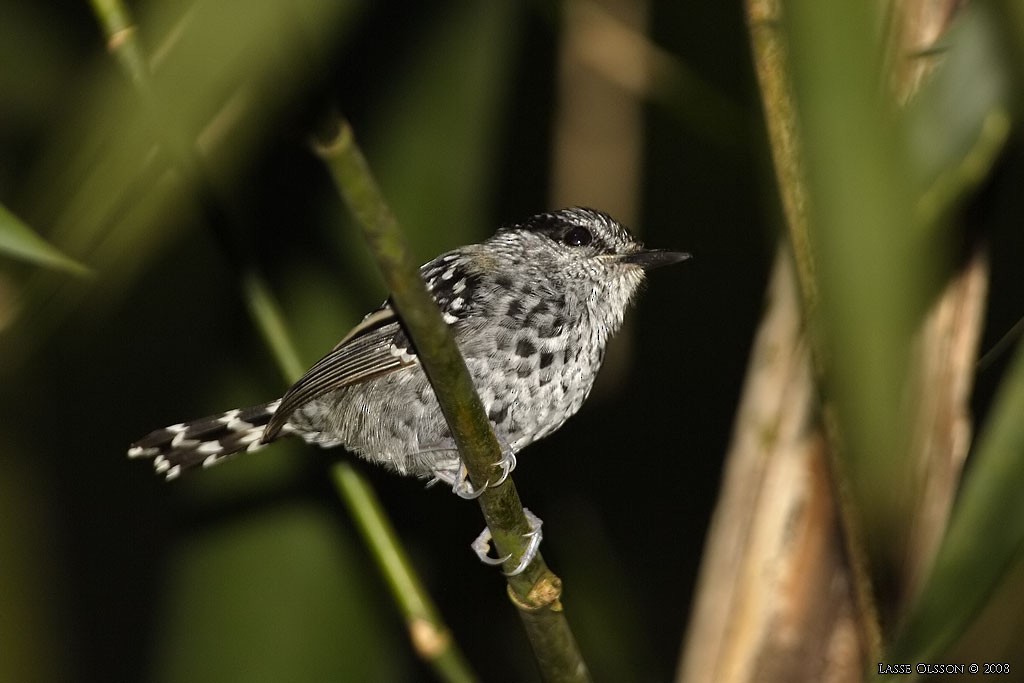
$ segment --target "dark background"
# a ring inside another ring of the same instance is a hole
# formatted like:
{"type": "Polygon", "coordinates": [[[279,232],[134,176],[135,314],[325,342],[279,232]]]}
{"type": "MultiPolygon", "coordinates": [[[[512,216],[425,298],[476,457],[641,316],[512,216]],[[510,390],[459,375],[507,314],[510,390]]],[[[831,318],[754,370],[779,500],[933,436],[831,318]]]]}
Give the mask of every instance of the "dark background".
{"type": "MultiPolygon", "coordinates": [[[[386,294],[328,177],[306,142],[319,114],[333,104],[348,116],[422,261],[549,206],[561,8],[548,4],[390,3],[346,11],[318,45],[284,71],[281,92],[259,93],[274,105],[243,110],[259,123],[230,154],[210,154],[224,224],[214,226],[186,193],[144,222],[116,212],[96,219],[75,202],[95,161],[115,152],[122,132],[91,112],[132,107],[132,92],[105,49],[102,32],[84,2],[5,3],[0,94],[0,202],[96,273],[84,281],[5,259],[0,264],[0,391],[0,497],[1,639],[14,646],[0,669],[5,680],[407,680],[431,677],[409,648],[399,616],[328,477],[330,462],[348,455],[287,443],[169,485],[124,455],[129,442],[159,426],[279,396],[287,385],[244,306],[237,268],[251,258],[265,273],[306,364],[315,360],[386,294]],[[91,257],[118,230],[149,232],[99,263],[91,257]],[[103,230],[76,234],[76,212],[103,230]],[[478,58],[476,76],[457,70],[478,58]]],[[[544,556],[565,582],[566,611],[597,680],[666,680],[673,675],[775,241],[777,216],[740,3],[650,3],[649,38],[739,113],[726,138],[702,127],[702,97],[684,92],[644,101],[642,170],[635,227],[649,245],[691,251],[691,262],[653,274],[590,401],[562,430],[522,453],[515,479],[525,503],[545,520],[544,556]]],[[[481,567],[467,547],[483,525],[476,505],[361,463],[457,640],[484,680],[524,680],[537,675],[499,572],[481,567]]],[[[999,241],[988,347],[1011,326],[1020,312],[1016,256],[1020,251],[1018,203],[1006,200],[1022,165],[1010,152],[974,221],[980,232],[994,230],[999,241]]],[[[137,2],[145,45],[158,45],[174,22],[160,23],[160,11],[181,18],[187,10],[137,2]]],[[[191,77],[174,75],[173,54],[162,94],[188,99],[191,77]]],[[[977,410],[983,412],[1002,361],[981,377],[977,410]]]]}

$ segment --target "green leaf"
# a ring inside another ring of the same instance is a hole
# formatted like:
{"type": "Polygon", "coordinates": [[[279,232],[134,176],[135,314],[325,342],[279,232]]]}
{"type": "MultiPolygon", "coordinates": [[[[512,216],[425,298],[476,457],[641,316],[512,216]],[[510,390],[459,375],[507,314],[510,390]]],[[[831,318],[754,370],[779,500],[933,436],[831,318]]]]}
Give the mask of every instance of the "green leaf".
{"type": "Polygon", "coordinates": [[[63,254],[38,235],[4,206],[0,204],[0,254],[5,254],[47,267],[68,272],[80,276],[87,276],[92,273],[88,268],[63,254]]]}
{"type": "Polygon", "coordinates": [[[907,533],[914,498],[906,494],[912,480],[913,465],[906,456],[910,436],[906,383],[913,334],[931,276],[932,263],[913,231],[913,195],[904,131],[878,81],[880,54],[874,41],[874,12],[868,3],[823,3],[816,0],[791,0],[785,13],[791,42],[791,63],[807,185],[812,252],[819,299],[812,313],[812,330],[820,336],[818,355],[825,374],[824,385],[840,439],[840,465],[875,578],[892,573],[907,533]]]}
{"type": "Polygon", "coordinates": [[[967,9],[936,49],[942,61],[907,110],[908,147],[914,180],[919,186],[920,196],[916,208],[919,224],[924,226],[941,225],[940,218],[949,214],[984,181],[1007,141],[1011,125],[1010,94],[1012,76],[1000,32],[999,19],[989,6],[978,4],[967,9]]]}
{"type": "Polygon", "coordinates": [[[1021,348],[1003,384],[987,425],[979,440],[972,467],[966,479],[945,540],[938,553],[933,570],[892,651],[892,661],[935,661],[961,636],[989,599],[1024,546],[1024,470],[1024,359],[1024,348],[1021,348]]]}

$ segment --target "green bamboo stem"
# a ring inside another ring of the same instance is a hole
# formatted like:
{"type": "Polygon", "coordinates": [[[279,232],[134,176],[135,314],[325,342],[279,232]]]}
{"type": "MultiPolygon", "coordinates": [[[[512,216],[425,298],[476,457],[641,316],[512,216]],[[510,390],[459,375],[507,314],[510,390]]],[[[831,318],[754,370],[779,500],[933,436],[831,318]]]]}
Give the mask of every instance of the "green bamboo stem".
{"type": "Polygon", "coordinates": [[[304,368],[277,302],[264,281],[254,270],[247,270],[244,275],[242,285],[248,309],[263,339],[276,361],[284,377],[290,382],[294,382],[302,375],[304,368]]]}
{"type": "MultiPolygon", "coordinates": [[[[458,683],[477,679],[469,669],[459,648],[450,638],[448,630],[398,544],[389,522],[364,478],[344,464],[335,473],[339,494],[351,511],[393,592],[396,601],[409,619],[410,634],[417,653],[434,666],[441,680],[458,683]]],[[[303,366],[277,303],[256,266],[250,260],[238,271],[238,278],[249,313],[287,381],[292,383],[302,375],[303,366]]],[[[146,63],[130,13],[121,0],[90,0],[94,12],[107,37],[108,47],[136,88],[150,112],[156,112],[146,63]]],[[[196,181],[202,205],[212,226],[222,225],[227,217],[213,197],[212,187],[205,179],[194,148],[163,139],[164,144],[181,170],[196,181]]],[[[221,244],[227,248],[229,241],[223,233],[218,235],[221,244]]],[[[249,254],[247,247],[228,252],[232,254],[249,254]]]]}
{"type": "MultiPolygon", "coordinates": [[[[497,474],[502,452],[450,331],[419,274],[419,269],[395,218],[386,203],[346,120],[334,116],[320,133],[314,148],[327,164],[346,203],[364,229],[365,236],[383,274],[394,303],[415,346],[475,487],[482,487],[497,474]]],[[[554,681],[589,680],[589,675],[561,606],[561,581],[549,570],[539,552],[523,573],[508,578],[509,596],[518,609],[545,679],[554,681]]],[[[510,555],[505,564],[506,571],[516,566],[527,546],[524,536],[530,529],[514,484],[510,477],[500,486],[486,489],[478,500],[500,556],[510,555]]]]}
{"type": "Polygon", "coordinates": [[[398,542],[397,537],[372,489],[348,462],[340,462],[333,467],[332,476],[340,497],[344,500],[364,539],[371,551],[406,621],[411,640],[419,656],[433,666],[440,679],[454,683],[478,680],[477,676],[472,672],[423,586],[415,574],[410,560],[398,542]]]}
{"type": "Polygon", "coordinates": [[[122,69],[137,88],[149,88],[149,72],[141,45],[137,39],[137,28],[128,9],[121,0],[90,0],[91,7],[107,38],[107,48],[117,60],[122,69]]]}

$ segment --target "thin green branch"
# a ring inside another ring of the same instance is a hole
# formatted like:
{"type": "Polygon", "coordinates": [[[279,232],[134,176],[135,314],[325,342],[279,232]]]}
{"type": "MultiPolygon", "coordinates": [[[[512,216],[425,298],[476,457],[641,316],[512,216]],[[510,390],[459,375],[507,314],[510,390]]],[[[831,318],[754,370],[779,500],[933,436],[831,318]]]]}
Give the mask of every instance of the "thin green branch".
{"type": "Polygon", "coordinates": [[[252,270],[247,270],[243,277],[242,286],[249,311],[266,344],[271,351],[284,377],[291,381],[295,381],[303,374],[303,367],[276,300],[266,285],[265,281],[252,270]]]}
{"type": "Polygon", "coordinates": [[[791,78],[786,64],[788,50],[784,36],[780,30],[781,0],[747,0],[747,14],[751,42],[775,173],[790,244],[793,252],[806,318],[810,319],[816,312],[819,297],[814,253],[810,235],[808,202],[803,155],[796,109],[793,99],[791,78]]]}
{"type": "MultiPolygon", "coordinates": [[[[416,348],[474,485],[481,488],[497,473],[502,452],[450,331],[419,274],[419,268],[357,144],[348,122],[336,117],[329,121],[316,144],[316,151],[325,160],[346,203],[364,229],[366,239],[382,271],[394,303],[416,348]]],[[[508,578],[510,597],[521,615],[543,675],[548,681],[589,680],[589,675],[560,604],[561,584],[538,553],[522,574],[508,578]]],[[[478,500],[500,555],[510,555],[505,569],[515,568],[527,546],[524,536],[530,529],[511,477],[500,486],[486,489],[478,500]]]]}
{"type": "Polygon", "coordinates": [[[418,654],[433,666],[441,680],[457,682],[477,680],[477,676],[471,671],[461,652],[452,640],[450,632],[440,617],[437,609],[413,570],[410,560],[398,542],[394,529],[388,522],[379,501],[364,479],[346,461],[334,465],[332,473],[335,485],[362,534],[391,590],[393,596],[405,618],[411,639],[418,654]]]}
{"type": "Polygon", "coordinates": [[[153,87],[145,56],[131,13],[121,0],[90,0],[94,12],[105,33],[108,47],[135,88],[158,142],[175,170],[181,175],[184,182],[191,182],[196,200],[202,213],[226,257],[225,262],[235,270],[235,280],[239,283],[249,314],[272,350],[284,378],[291,383],[301,375],[302,369],[297,352],[287,333],[282,316],[274,303],[243,229],[224,208],[205,164],[194,143],[165,112],[153,87]]]}
{"type": "Polygon", "coordinates": [[[137,37],[137,28],[128,9],[121,0],[89,0],[97,19],[104,30],[107,40],[107,48],[114,56],[126,74],[138,88],[148,88],[149,80],[149,73],[143,51],[137,37]]]}

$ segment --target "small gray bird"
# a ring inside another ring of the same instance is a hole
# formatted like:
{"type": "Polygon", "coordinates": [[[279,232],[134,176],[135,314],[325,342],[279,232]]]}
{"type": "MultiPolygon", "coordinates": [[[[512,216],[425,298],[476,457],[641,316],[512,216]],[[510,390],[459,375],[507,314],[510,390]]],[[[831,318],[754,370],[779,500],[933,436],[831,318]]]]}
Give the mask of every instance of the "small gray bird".
{"type": "MultiPolygon", "coordinates": [[[[625,228],[605,213],[585,208],[572,208],[534,216],[519,224],[502,228],[486,241],[449,251],[419,269],[451,329],[504,453],[500,483],[515,465],[516,452],[555,431],[583,405],[601,365],[608,339],[619,329],[625,312],[644,279],[645,270],[687,259],[689,254],[645,249],[625,228]]],[[[156,430],[130,447],[129,458],[152,458],[156,471],[170,480],[191,469],[213,465],[233,454],[255,450],[293,433],[320,447],[342,446],[368,460],[405,475],[413,475],[448,484],[462,497],[476,496],[431,387],[401,321],[388,301],[371,313],[278,400],[156,430]]]]}

